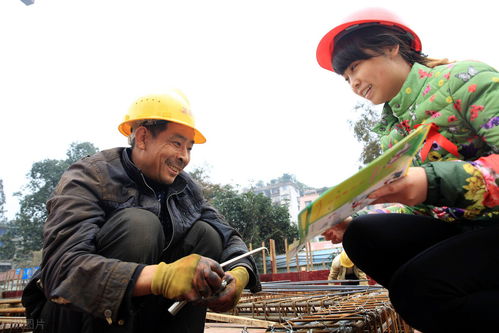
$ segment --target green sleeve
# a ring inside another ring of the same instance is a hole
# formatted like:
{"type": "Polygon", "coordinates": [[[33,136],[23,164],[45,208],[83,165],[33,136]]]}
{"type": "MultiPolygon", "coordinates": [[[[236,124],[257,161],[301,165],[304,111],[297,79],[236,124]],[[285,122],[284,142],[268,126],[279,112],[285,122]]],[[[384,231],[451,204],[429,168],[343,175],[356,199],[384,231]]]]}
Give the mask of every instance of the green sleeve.
{"type": "MultiPolygon", "coordinates": [[[[450,92],[454,101],[454,107],[468,127],[473,129],[476,135],[482,139],[489,148],[490,152],[495,153],[499,152],[499,105],[497,101],[499,97],[499,73],[492,68],[480,63],[470,63],[465,66],[456,67],[450,78],[450,92]]],[[[496,185],[493,180],[487,179],[487,174],[494,174],[495,165],[480,166],[476,163],[461,160],[459,161],[442,161],[425,163],[422,167],[424,167],[428,178],[428,190],[426,204],[437,206],[457,207],[473,211],[477,214],[486,207],[484,203],[489,188],[496,185]]]]}
{"type": "Polygon", "coordinates": [[[427,197],[425,204],[437,206],[442,206],[457,207],[469,209],[483,209],[483,195],[486,190],[485,182],[481,174],[473,165],[468,162],[462,161],[445,161],[443,162],[433,162],[427,163],[422,166],[425,169],[428,180],[428,190],[427,197]]]}

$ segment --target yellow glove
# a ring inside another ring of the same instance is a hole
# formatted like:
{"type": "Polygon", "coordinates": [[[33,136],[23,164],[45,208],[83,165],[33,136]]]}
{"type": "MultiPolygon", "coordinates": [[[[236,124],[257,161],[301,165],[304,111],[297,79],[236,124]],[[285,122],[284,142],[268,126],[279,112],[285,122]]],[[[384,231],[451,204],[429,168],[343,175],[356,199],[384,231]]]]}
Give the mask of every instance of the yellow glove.
{"type": "Polygon", "coordinates": [[[192,254],[182,258],[170,264],[167,264],[163,262],[160,263],[152,279],[151,290],[154,295],[162,295],[169,299],[176,299],[190,292],[193,288],[193,281],[197,266],[201,258],[202,257],[196,254],[192,254]]]}
{"type": "Polygon", "coordinates": [[[249,274],[247,270],[243,266],[239,266],[227,272],[226,273],[225,279],[228,283],[224,290],[223,290],[218,294],[207,300],[207,306],[212,310],[218,312],[225,312],[235,307],[239,300],[243,290],[246,286],[249,280],[249,274]]]}
{"type": "Polygon", "coordinates": [[[238,303],[244,288],[245,288],[248,283],[249,279],[249,274],[246,268],[242,267],[243,266],[238,266],[228,272],[233,275],[236,281],[235,282],[236,286],[235,297],[233,305],[234,307],[238,303]]]}

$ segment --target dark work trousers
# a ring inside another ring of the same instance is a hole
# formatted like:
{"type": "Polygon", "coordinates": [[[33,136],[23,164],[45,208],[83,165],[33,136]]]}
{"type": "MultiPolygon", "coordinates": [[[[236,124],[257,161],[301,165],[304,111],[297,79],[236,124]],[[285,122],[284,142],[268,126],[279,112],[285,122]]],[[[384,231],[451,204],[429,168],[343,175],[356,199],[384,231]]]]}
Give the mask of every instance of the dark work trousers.
{"type": "Polygon", "coordinates": [[[499,326],[499,221],[482,225],[478,222],[464,221],[457,223],[445,222],[428,217],[400,214],[372,214],[361,216],[353,220],[344,234],[343,245],[350,259],[364,272],[389,290],[391,301],[397,311],[408,324],[425,333],[440,332],[496,332],[499,326]]]}
{"type": "MultiPolygon", "coordinates": [[[[145,264],[156,264],[162,261],[169,263],[188,255],[194,253],[219,261],[222,253],[222,241],[216,230],[204,221],[197,221],[188,232],[183,240],[173,247],[163,251],[165,244],[165,238],[162,226],[157,216],[146,210],[135,208],[129,208],[120,211],[110,218],[102,227],[97,236],[97,241],[98,254],[106,257],[145,264]]],[[[89,315],[67,310],[51,302],[47,302],[49,309],[44,309],[46,323],[57,323],[58,328],[50,328],[49,332],[65,333],[70,332],[116,333],[143,332],[152,333],[156,332],[169,333],[200,333],[204,331],[206,308],[188,304],[175,316],[170,315],[167,310],[175,302],[160,296],[149,295],[138,297],[132,297],[131,304],[127,304],[133,315],[123,322],[110,325],[104,320],[94,318],[89,315]]]]}

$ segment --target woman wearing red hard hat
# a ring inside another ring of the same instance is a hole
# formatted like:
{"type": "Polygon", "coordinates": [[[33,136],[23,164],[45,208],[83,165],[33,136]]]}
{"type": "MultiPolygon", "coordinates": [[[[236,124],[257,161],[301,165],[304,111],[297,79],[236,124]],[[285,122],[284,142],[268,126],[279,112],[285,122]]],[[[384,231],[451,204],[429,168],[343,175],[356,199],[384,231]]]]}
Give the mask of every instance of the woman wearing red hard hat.
{"type": "Polygon", "coordinates": [[[345,19],[343,23],[337,26],[327,33],[321,40],[317,49],[317,59],[320,66],[334,72],[332,64],[332,56],[335,44],[343,37],[356,30],[362,29],[371,26],[382,26],[397,29],[401,32],[406,35],[407,42],[412,49],[416,52],[420,52],[422,48],[421,42],[418,36],[409,28],[394,14],[386,10],[379,8],[368,8],[354,13],[345,19]]]}
{"type": "Polygon", "coordinates": [[[381,145],[385,151],[420,125],[428,125],[430,129],[426,142],[405,176],[369,194],[374,203],[324,233],[327,239],[342,243],[350,259],[363,271],[389,290],[391,300],[396,309],[410,325],[424,332],[491,332],[499,325],[499,198],[499,72],[486,64],[475,61],[462,61],[450,63],[446,60],[430,59],[423,54],[419,36],[394,14],[384,9],[374,8],[357,12],[327,33],[320,42],[316,52],[319,65],[344,77],[356,94],[376,104],[384,104],[380,122],[373,129],[380,137],[381,145]]]}

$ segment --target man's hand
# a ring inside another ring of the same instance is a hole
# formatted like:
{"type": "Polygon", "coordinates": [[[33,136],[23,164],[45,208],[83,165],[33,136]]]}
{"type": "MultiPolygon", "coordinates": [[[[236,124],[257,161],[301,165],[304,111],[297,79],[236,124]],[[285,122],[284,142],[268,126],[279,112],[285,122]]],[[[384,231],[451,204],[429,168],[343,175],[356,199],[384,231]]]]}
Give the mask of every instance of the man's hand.
{"type": "Polygon", "coordinates": [[[201,298],[207,298],[217,293],[220,289],[224,272],[220,265],[214,260],[194,254],[192,254],[169,264],[163,262],[159,264],[152,278],[151,289],[152,294],[162,295],[166,298],[180,300],[195,301],[201,298]]]}
{"type": "Polygon", "coordinates": [[[328,229],[323,233],[322,234],[325,238],[326,240],[330,240],[333,244],[337,244],[342,242],[344,233],[348,227],[349,223],[352,221],[352,217],[347,217],[346,219],[332,227],[328,229]]]}
{"type": "Polygon", "coordinates": [[[428,184],[426,173],[423,167],[412,167],[408,169],[407,174],[399,179],[380,188],[369,195],[369,198],[376,200],[371,204],[386,203],[401,203],[409,206],[413,206],[421,203],[425,201],[427,196],[428,184]]]}
{"type": "Polygon", "coordinates": [[[206,301],[206,305],[212,310],[218,312],[224,312],[229,310],[235,307],[239,300],[243,290],[246,286],[249,280],[249,275],[247,269],[241,266],[238,266],[231,270],[226,273],[224,278],[227,282],[226,287],[217,295],[211,298],[206,301]]]}

